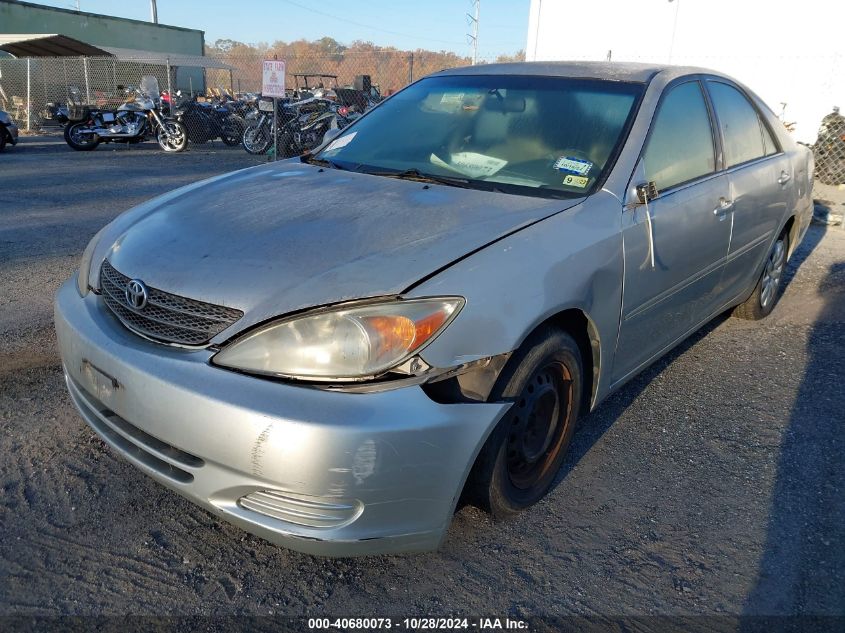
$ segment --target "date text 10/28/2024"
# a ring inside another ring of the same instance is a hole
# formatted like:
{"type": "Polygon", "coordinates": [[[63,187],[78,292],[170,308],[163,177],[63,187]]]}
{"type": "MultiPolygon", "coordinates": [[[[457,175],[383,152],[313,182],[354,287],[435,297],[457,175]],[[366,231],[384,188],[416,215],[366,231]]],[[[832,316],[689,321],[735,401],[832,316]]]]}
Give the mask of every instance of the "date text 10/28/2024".
{"type": "Polygon", "coordinates": [[[528,622],[517,619],[488,617],[474,618],[446,618],[428,617],[398,618],[359,617],[355,618],[308,618],[308,630],[389,630],[394,629],[415,631],[430,630],[528,630],[528,622]]]}

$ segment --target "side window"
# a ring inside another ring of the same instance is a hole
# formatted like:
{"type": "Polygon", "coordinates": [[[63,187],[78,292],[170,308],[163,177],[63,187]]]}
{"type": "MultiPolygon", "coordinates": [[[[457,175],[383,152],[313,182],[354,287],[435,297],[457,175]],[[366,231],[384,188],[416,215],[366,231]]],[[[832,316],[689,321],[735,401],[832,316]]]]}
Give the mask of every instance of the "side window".
{"type": "Polygon", "coordinates": [[[714,172],[715,164],[713,141],[709,116],[700,85],[696,80],[676,86],[664,98],[657,113],[643,157],[646,178],[656,183],[658,190],[664,190],[714,172]]]}
{"type": "Polygon", "coordinates": [[[760,126],[763,134],[764,142],[765,155],[768,156],[778,153],[780,150],[769,129],[761,117],[760,118],[760,126]]]}
{"type": "Polygon", "coordinates": [[[723,137],[726,166],[730,167],[764,156],[766,152],[761,131],[761,125],[756,111],[744,95],[732,86],[719,82],[712,81],[708,83],[723,137]]]}

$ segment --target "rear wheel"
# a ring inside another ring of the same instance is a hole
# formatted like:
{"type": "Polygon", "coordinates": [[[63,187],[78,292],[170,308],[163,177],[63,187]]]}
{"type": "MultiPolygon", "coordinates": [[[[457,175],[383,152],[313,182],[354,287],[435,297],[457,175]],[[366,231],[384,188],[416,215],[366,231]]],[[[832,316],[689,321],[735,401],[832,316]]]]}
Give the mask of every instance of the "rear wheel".
{"type": "Polygon", "coordinates": [[[64,138],[67,144],[73,149],[79,151],[87,151],[94,150],[99,144],[99,138],[96,134],[88,133],[84,133],[86,127],[86,123],[70,123],[64,127],[64,138]]]}
{"type": "Polygon", "coordinates": [[[0,153],[4,150],[6,143],[6,138],[7,132],[5,127],[0,123],[0,153]]]}
{"type": "Polygon", "coordinates": [[[783,274],[786,266],[789,242],[787,232],[785,232],[775,241],[767,257],[763,271],[756,285],[749,298],[734,309],[733,315],[739,318],[751,320],[759,320],[769,315],[779,299],[782,285],[783,274]]]}
{"type": "Polygon", "coordinates": [[[164,151],[173,153],[182,151],[186,148],[188,141],[187,131],[183,124],[174,120],[164,121],[162,126],[160,126],[156,132],[156,136],[158,144],[164,151]]]}
{"type": "Polygon", "coordinates": [[[548,328],[533,334],[512,358],[491,394],[493,400],[510,400],[514,403],[487,440],[474,465],[465,490],[465,500],[488,511],[497,519],[507,518],[539,501],[550,489],[561,466],[579,415],[582,396],[583,366],[578,345],[570,335],[558,329],[548,328]]]}

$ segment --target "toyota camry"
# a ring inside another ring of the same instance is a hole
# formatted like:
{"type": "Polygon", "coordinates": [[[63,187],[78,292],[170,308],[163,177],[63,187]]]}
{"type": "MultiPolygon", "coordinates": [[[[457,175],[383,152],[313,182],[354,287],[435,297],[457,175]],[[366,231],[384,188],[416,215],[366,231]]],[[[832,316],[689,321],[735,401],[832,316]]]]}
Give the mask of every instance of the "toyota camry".
{"type": "Polygon", "coordinates": [[[541,500],[554,485],[577,422],[636,374],[721,312],[759,320],[777,303],[787,259],[801,240],[811,218],[812,155],[794,142],[776,116],[750,89],[728,77],[702,69],[613,63],[520,63],[444,70],[409,85],[305,156],[237,171],[183,187],[125,212],[95,235],[83,254],[78,274],[57,292],[55,318],[69,393],[84,419],[109,446],[146,474],[226,520],[284,547],[317,554],[342,555],[425,550],[438,547],[461,499],[504,519],[541,500]]]}

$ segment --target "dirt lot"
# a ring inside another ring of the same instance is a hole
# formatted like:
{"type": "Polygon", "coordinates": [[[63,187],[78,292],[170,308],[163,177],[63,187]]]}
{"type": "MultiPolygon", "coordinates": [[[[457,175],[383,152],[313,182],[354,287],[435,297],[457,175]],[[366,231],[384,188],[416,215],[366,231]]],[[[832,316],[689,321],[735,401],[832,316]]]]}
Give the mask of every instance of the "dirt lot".
{"type": "Polygon", "coordinates": [[[157,484],[110,452],[74,411],[64,388],[52,327],[51,300],[58,285],[70,275],[87,240],[117,213],[154,195],[199,178],[260,162],[241,151],[204,148],[171,157],[148,147],[75,153],[55,139],[33,138],[0,157],[0,615],[135,614],[451,615],[457,613],[506,617],[592,615],[845,614],[845,230],[814,227],[791,262],[788,289],[773,315],[760,324],[720,318],[627,386],[581,423],[559,484],[548,499],[513,522],[498,526],[472,507],[458,512],[442,551],[425,555],[326,560],[282,550],[220,521],[157,484]]]}

